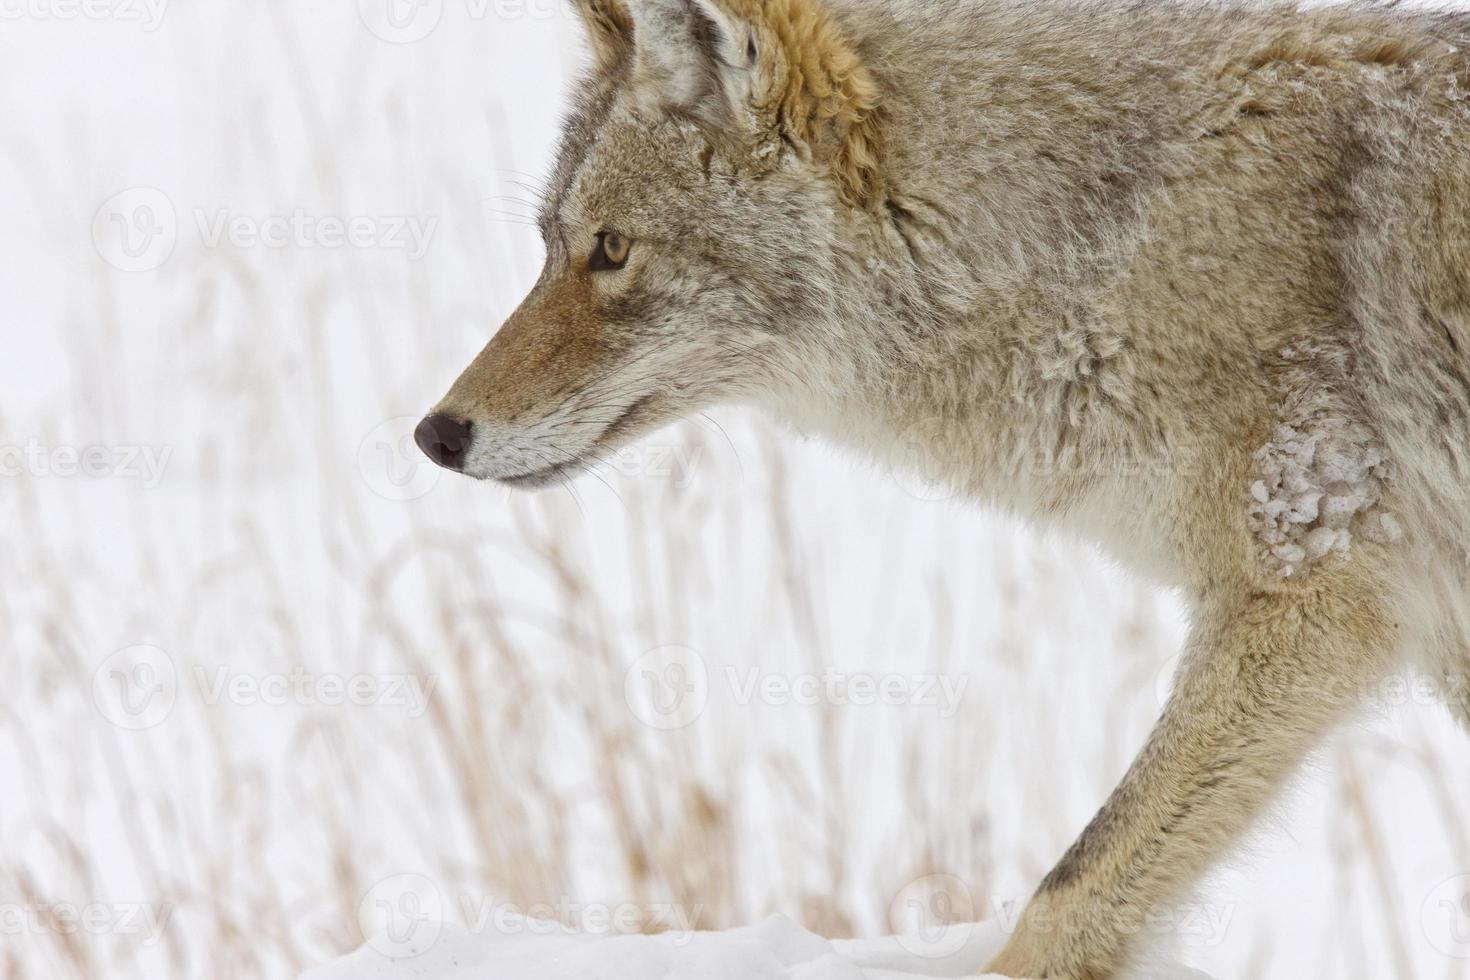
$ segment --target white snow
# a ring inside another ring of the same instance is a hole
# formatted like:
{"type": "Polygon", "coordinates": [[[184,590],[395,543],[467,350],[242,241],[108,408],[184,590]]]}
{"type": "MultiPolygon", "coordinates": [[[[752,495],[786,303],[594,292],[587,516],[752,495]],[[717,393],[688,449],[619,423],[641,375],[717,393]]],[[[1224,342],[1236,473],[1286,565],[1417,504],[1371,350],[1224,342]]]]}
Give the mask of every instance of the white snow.
{"type": "Polygon", "coordinates": [[[1270,442],[1255,454],[1257,477],[1250,486],[1250,525],[1265,547],[1261,554],[1268,567],[1286,577],[1303,575],[1313,564],[1331,555],[1345,555],[1351,547],[1355,528],[1372,541],[1385,542],[1397,540],[1400,532],[1397,522],[1380,506],[1389,474],[1382,448],[1367,427],[1349,422],[1319,407],[1296,425],[1281,424],[1270,442]]]}
{"type": "MultiPolygon", "coordinates": [[[[499,919],[494,932],[474,933],[456,925],[415,931],[423,937],[422,948],[415,950],[377,938],[342,960],[306,972],[299,980],[600,980],[648,980],[665,977],[681,980],[922,980],[973,977],[1003,944],[1005,936],[999,922],[955,925],[918,934],[874,940],[828,941],[806,931],[784,916],[774,916],[753,927],[718,932],[599,936],[573,932],[556,925],[517,918],[499,919]]],[[[1153,968],[1149,975],[1172,980],[1210,980],[1202,973],[1173,964],[1153,968]]]]}

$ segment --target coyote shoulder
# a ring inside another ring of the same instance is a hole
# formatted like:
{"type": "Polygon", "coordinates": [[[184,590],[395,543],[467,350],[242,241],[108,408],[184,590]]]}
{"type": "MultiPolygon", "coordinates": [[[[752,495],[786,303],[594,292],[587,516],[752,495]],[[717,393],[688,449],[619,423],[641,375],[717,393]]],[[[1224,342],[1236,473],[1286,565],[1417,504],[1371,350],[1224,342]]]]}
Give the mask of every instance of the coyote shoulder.
{"type": "Polygon", "coordinates": [[[911,461],[971,497],[1089,537],[1145,575],[1180,588],[1192,603],[1192,633],[1164,716],[1121,785],[1040,888],[992,972],[1035,978],[1112,978],[1138,952],[1129,940],[1141,915],[1178,897],[1230,845],[1314,745],[1354,707],[1343,693],[1407,666],[1462,696],[1470,664],[1470,15],[1369,6],[1310,9],[1214,4],[1019,3],[1005,0],[578,0],[594,57],[576,98],[540,218],[548,257],[539,283],[418,430],[419,444],[441,465],[527,489],[557,483],[663,423],[723,402],[743,403],[882,458],[911,461]]]}

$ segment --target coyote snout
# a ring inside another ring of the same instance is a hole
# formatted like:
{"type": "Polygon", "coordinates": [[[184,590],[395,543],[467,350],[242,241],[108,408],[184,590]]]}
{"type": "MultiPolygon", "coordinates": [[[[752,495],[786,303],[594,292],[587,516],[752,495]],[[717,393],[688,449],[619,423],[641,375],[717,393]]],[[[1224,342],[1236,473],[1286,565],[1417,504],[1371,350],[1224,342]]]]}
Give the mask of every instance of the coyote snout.
{"type": "Polygon", "coordinates": [[[642,358],[649,370],[631,373],[628,342],[619,340],[596,302],[595,261],[571,261],[565,269],[550,269],[538,286],[455,383],[450,392],[420,424],[415,435],[420,447],[435,463],[471,476],[525,488],[545,486],[587,467],[614,444],[638,432],[657,417],[665,390],[651,352],[642,358]]]}
{"type": "Polygon", "coordinates": [[[1443,683],[1470,670],[1470,278],[1463,245],[1470,218],[1470,16],[1355,5],[1340,10],[1222,5],[885,0],[578,0],[596,61],[581,89],[539,215],[547,265],[531,294],[420,428],[419,442],[436,463],[524,488],[560,481],[657,425],[718,402],[744,402],[889,460],[916,450],[926,471],[974,497],[1090,537],[1142,573],[1178,587],[1192,602],[1192,631],[1164,717],[1113,798],[1043,883],[991,972],[1048,980],[1115,978],[1137,950],[1138,921],[1183,896],[1351,705],[1326,693],[1369,685],[1409,657],[1443,683]]]}

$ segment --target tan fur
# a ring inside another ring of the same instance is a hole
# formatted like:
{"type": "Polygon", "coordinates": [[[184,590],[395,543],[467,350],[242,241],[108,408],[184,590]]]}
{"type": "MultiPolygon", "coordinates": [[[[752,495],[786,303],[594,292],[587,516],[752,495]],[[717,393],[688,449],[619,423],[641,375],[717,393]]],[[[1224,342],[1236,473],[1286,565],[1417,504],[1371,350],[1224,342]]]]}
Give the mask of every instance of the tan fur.
{"type": "Polygon", "coordinates": [[[573,391],[611,357],[607,331],[592,305],[590,274],[584,270],[578,275],[560,278],[535,291],[499,331],[495,345],[486,349],[441,403],[441,410],[460,417],[477,417],[484,423],[512,424],[557,398],[573,391]],[[486,389],[474,380],[489,377],[499,379],[493,389],[486,389]]]}
{"type": "Polygon", "coordinates": [[[600,73],[608,74],[618,70],[633,50],[633,22],[627,10],[619,0],[574,0],[586,29],[586,34],[600,73]]]}
{"type": "Polygon", "coordinates": [[[1470,685],[1470,14],[1432,15],[1364,5],[1342,8],[1011,3],[1001,0],[633,0],[584,0],[598,63],[570,118],[542,218],[549,259],[541,283],[440,406],[473,426],[465,473],[527,486],[555,483],[662,422],[723,402],[743,403],[881,460],[913,464],[971,498],[1092,541],[1138,573],[1178,589],[1191,602],[1192,631],[1169,706],[1123,783],[1047,879],[993,970],[1018,978],[1113,978],[1136,955],[1139,918],[1179,898],[1225,852],[1322,737],[1355,710],[1352,695],[1393,670],[1419,670],[1462,698],[1470,685]],[[585,263],[602,229],[634,242],[626,269],[589,275],[585,263]]]}
{"type": "Polygon", "coordinates": [[[869,72],[823,7],[813,0],[711,0],[731,17],[753,24],[761,36],[759,72],[764,81],[757,108],[795,141],[815,146],[829,158],[844,202],[852,206],[871,209],[882,203],[883,188],[881,134],[878,122],[878,90],[869,72]]]}

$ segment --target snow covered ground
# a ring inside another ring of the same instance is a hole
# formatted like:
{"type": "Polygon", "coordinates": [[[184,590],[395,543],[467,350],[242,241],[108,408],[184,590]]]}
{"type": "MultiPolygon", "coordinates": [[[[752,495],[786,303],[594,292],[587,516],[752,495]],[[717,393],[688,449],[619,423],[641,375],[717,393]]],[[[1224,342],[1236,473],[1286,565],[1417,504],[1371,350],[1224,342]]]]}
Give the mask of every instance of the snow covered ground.
{"type": "MultiPolygon", "coordinates": [[[[829,942],[803,929],[784,916],[773,916],[756,926],[714,933],[597,937],[572,932],[556,925],[513,918],[503,920],[492,934],[475,934],[456,927],[425,930],[435,937],[421,949],[382,936],[337,963],[306,972],[300,980],[546,980],[646,980],[662,976],[686,980],[926,980],[975,976],[1002,944],[1004,936],[996,925],[958,925],[923,934],[870,940],[829,942]]],[[[1170,980],[1209,980],[1205,975],[1175,964],[1150,971],[1149,976],[1170,980]]]]}

